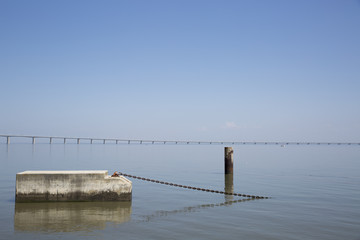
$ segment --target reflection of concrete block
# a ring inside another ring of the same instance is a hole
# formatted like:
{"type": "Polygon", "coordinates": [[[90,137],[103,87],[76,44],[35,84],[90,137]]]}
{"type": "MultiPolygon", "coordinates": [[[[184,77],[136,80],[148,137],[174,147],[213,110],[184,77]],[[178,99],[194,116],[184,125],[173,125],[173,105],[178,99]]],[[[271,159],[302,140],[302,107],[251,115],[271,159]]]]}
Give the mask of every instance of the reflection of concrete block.
{"type": "Polygon", "coordinates": [[[131,216],[131,202],[49,202],[45,202],[41,203],[15,203],[14,228],[17,231],[51,232],[63,232],[86,231],[105,229],[106,224],[120,224],[129,221],[131,216]]]}
{"type": "Polygon", "coordinates": [[[54,201],[131,201],[132,193],[132,182],[121,176],[119,177],[114,177],[108,176],[108,171],[104,170],[99,171],[27,171],[16,174],[16,202],[54,201]]]}

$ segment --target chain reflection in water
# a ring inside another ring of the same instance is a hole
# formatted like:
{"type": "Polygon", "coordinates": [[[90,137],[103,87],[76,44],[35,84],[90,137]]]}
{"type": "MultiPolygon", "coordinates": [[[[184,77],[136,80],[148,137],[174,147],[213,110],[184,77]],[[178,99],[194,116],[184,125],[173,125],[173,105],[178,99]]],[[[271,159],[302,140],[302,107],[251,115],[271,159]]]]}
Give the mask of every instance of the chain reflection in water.
{"type": "Polygon", "coordinates": [[[226,201],[221,203],[213,204],[203,204],[194,206],[186,207],[180,209],[168,211],[156,211],[154,214],[141,216],[140,217],[145,219],[142,220],[137,221],[139,222],[148,222],[155,218],[165,217],[181,213],[190,213],[195,212],[200,209],[213,208],[217,207],[228,206],[237,203],[256,200],[258,199],[250,198],[245,198],[247,199],[242,199],[230,201],[226,201]]]}

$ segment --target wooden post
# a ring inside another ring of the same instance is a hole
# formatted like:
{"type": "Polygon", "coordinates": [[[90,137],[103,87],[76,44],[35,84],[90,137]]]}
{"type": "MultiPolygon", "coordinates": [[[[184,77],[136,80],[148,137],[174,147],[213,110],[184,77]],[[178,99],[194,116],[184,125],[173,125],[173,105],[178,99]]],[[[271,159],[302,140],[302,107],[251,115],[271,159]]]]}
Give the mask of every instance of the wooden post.
{"type": "Polygon", "coordinates": [[[52,144],[52,138],[50,136],[49,141],[49,143],[52,144]]]}
{"type": "Polygon", "coordinates": [[[32,144],[35,144],[35,137],[32,137],[32,144]]]}
{"type": "Polygon", "coordinates": [[[103,144],[105,144],[105,138],[103,141],[103,144]]]}
{"type": "Polygon", "coordinates": [[[80,139],[78,137],[77,142],[78,145],[80,143],[80,139]]]}
{"type": "Polygon", "coordinates": [[[90,144],[93,144],[93,139],[90,139],[90,144]]]}
{"type": "Polygon", "coordinates": [[[64,138],[64,144],[66,144],[66,138],[64,138]]]}
{"type": "Polygon", "coordinates": [[[11,137],[7,136],[7,144],[10,144],[10,138],[11,137]]]}
{"type": "Polygon", "coordinates": [[[233,151],[232,147],[226,147],[225,146],[224,151],[225,149],[224,154],[225,170],[225,174],[233,174],[233,151]]]}

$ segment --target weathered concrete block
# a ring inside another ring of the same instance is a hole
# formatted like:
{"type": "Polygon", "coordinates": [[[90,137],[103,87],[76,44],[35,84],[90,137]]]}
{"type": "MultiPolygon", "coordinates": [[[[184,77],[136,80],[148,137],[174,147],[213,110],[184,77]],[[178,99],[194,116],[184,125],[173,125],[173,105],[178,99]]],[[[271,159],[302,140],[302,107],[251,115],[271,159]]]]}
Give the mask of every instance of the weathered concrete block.
{"type": "Polygon", "coordinates": [[[122,176],[118,177],[112,177],[108,175],[108,171],[104,170],[99,170],[95,171],[27,171],[21,172],[16,175],[16,202],[27,202],[50,201],[131,201],[132,195],[132,182],[122,176]]]}

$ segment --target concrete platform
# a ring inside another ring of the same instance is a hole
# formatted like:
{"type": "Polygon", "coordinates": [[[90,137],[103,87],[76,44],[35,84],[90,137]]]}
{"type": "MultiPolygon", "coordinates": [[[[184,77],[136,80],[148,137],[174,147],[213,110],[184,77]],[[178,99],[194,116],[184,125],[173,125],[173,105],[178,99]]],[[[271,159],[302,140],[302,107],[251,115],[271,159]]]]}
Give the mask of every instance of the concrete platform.
{"type": "Polygon", "coordinates": [[[16,174],[16,202],[23,202],[72,201],[131,201],[132,195],[132,182],[124,177],[110,177],[107,170],[95,170],[91,171],[25,171],[16,174]]]}

